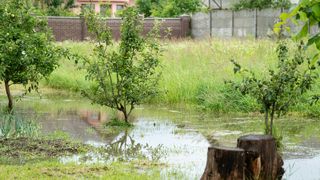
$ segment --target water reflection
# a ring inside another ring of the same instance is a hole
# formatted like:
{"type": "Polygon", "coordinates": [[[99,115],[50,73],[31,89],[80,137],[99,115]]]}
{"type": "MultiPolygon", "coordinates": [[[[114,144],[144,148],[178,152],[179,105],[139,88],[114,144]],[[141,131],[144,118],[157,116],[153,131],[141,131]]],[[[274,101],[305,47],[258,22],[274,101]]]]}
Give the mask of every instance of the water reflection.
{"type": "Polygon", "coordinates": [[[100,129],[103,122],[107,121],[108,117],[106,113],[83,110],[69,110],[63,111],[65,110],[60,110],[56,113],[52,112],[37,114],[37,118],[42,128],[43,133],[51,133],[57,131],[62,131],[70,135],[71,138],[87,143],[105,144],[109,143],[113,140],[114,136],[110,135],[106,136],[102,135],[98,129],[100,129]]]}
{"type": "Polygon", "coordinates": [[[100,127],[103,123],[107,122],[108,118],[108,114],[105,112],[101,111],[95,112],[97,111],[81,110],[78,113],[79,117],[86,122],[91,126],[95,128],[100,128],[100,127]]]}

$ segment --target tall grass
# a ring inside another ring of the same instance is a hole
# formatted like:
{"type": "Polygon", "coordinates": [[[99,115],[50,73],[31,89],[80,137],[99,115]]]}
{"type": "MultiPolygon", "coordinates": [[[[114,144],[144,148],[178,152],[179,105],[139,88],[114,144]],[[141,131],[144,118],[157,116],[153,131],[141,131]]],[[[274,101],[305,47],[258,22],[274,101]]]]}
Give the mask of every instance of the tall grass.
{"type": "MultiPolygon", "coordinates": [[[[164,53],[161,58],[162,66],[162,78],[160,84],[161,94],[151,101],[151,103],[178,104],[182,103],[194,105],[217,112],[247,112],[258,111],[259,107],[253,98],[246,96],[244,97],[230,89],[224,82],[226,80],[234,80],[233,66],[230,60],[234,59],[244,66],[263,76],[267,74],[267,69],[276,65],[277,58],[276,51],[276,42],[270,40],[238,39],[221,40],[219,39],[210,39],[212,40],[197,41],[193,40],[173,41],[164,42],[164,53]]],[[[66,60],[61,60],[61,67],[51,75],[44,85],[56,88],[78,91],[91,85],[84,79],[85,72],[77,70],[73,63],[66,60]]],[[[93,48],[92,44],[85,42],[78,43],[74,42],[65,42],[60,45],[70,48],[74,52],[84,55],[90,56],[93,48]]],[[[307,96],[302,98],[302,102],[298,106],[294,107],[294,111],[302,111],[312,115],[319,113],[320,111],[318,106],[311,107],[307,105],[307,96]]],[[[320,86],[317,86],[312,93],[320,92],[320,86]]]]}
{"type": "MultiPolygon", "coordinates": [[[[71,91],[78,92],[85,88],[89,88],[90,84],[89,82],[85,80],[85,71],[81,70],[79,70],[78,66],[73,61],[66,59],[61,59],[60,62],[60,67],[53,72],[50,76],[49,78],[45,79],[42,83],[47,86],[58,89],[70,90],[71,91]]],[[[81,55],[86,56],[90,56],[91,52],[92,54],[93,45],[89,43],[81,42],[83,43],[75,43],[66,41],[66,42],[57,44],[70,49],[71,49],[72,52],[81,55]]]]}

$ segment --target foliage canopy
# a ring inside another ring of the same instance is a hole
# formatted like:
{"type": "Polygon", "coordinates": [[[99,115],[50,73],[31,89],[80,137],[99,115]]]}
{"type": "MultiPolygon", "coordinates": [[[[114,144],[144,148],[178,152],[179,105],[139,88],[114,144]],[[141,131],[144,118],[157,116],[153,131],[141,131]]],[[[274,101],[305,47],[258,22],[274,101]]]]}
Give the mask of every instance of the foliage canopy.
{"type": "Polygon", "coordinates": [[[73,8],[75,3],[75,0],[25,0],[27,3],[30,9],[32,9],[33,13],[39,15],[58,16],[74,16],[74,15],[70,10],[70,8],[73,8]]]}
{"type": "Polygon", "coordinates": [[[237,11],[247,9],[260,9],[258,10],[269,8],[289,8],[291,4],[290,0],[240,0],[239,2],[233,5],[233,9],[237,11]]]}
{"type": "Polygon", "coordinates": [[[136,3],[140,13],[144,14],[146,18],[147,17],[151,16],[158,17],[175,17],[179,16],[183,14],[188,14],[196,12],[200,9],[202,5],[202,1],[200,0],[137,0],[136,3]]]}
{"type": "Polygon", "coordinates": [[[10,112],[13,107],[11,94],[10,91],[10,86],[13,84],[22,84],[29,92],[34,89],[37,90],[39,80],[44,77],[48,76],[58,65],[58,59],[62,53],[61,49],[53,45],[52,40],[53,40],[50,32],[47,27],[45,19],[38,18],[32,15],[30,9],[26,6],[22,0],[8,0],[0,3],[0,70],[0,81],[4,82],[9,103],[8,105],[10,112]]]}

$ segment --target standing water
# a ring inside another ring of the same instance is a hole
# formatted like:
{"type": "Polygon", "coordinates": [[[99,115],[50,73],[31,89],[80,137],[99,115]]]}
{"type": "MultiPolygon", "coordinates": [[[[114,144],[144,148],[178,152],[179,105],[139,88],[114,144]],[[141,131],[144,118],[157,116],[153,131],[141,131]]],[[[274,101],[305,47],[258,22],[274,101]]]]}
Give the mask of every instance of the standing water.
{"type": "MultiPolygon", "coordinates": [[[[167,179],[168,174],[177,173],[183,174],[189,179],[199,179],[203,172],[206,164],[207,148],[212,145],[235,146],[237,138],[242,135],[263,132],[263,123],[259,117],[218,117],[211,115],[196,112],[183,108],[141,107],[135,111],[133,122],[134,126],[127,130],[105,132],[101,133],[101,127],[109,118],[110,113],[99,107],[91,106],[88,102],[80,100],[62,100],[36,99],[28,98],[19,104],[19,111],[33,117],[37,117],[42,127],[43,133],[51,133],[57,131],[63,131],[69,134],[73,138],[92,145],[107,147],[119,143],[125,152],[131,152],[124,148],[141,147],[137,149],[149,156],[156,157],[162,162],[168,164],[161,171],[161,178],[167,179]],[[154,149],[149,152],[148,149],[154,149]]],[[[276,122],[278,131],[283,137],[283,154],[286,172],[283,179],[320,179],[320,129],[318,120],[308,119],[297,119],[290,117],[290,119],[281,119],[276,122]]],[[[62,158],[62,161],[77,161],[76,157],[62,158]]],[[[125,156],[121,153],[114,156],[125,156]]],[[[124,157],[115,157],[115,159],[120,158],[124,157]]]]}

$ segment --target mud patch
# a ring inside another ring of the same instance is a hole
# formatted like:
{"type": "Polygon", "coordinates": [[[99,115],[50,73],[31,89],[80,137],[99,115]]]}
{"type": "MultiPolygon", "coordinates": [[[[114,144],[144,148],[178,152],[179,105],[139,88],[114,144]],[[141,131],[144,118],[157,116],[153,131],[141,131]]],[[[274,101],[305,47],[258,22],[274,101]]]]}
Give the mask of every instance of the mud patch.
{"type": "Polygon", "coordinates": [[[67,155],[83,153],[89,151],[90,147],[81,143],[73,142],[67,140],[61,139],[37,139],[21,137],[19,138],[10,138],[0,139],[0,157],[2,157],[0,163],[7,163],[9,162],[14,163],[18,163],[16,162],[22,163],[25,161],[39,159],[56,158],[63,155],[67,155]]]}

